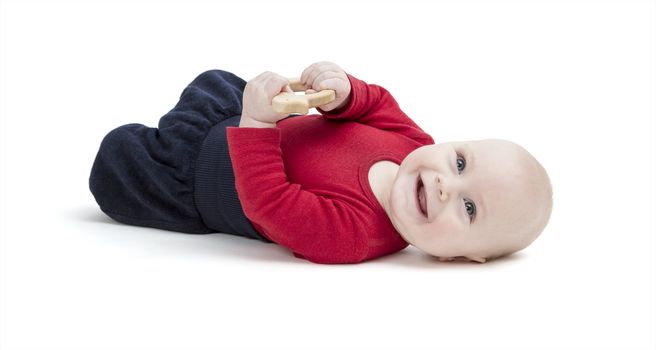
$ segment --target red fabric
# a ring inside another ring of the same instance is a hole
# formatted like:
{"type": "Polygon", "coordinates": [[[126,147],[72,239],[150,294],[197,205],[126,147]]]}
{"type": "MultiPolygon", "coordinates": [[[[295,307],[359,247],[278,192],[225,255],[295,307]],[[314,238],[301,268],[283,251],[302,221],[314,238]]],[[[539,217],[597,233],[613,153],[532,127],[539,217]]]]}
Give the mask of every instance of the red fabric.
{"type": "Polygon", "coordinates": [[[356,263],[399,251],[408,245],[395,230],[383,209],[376,199],[368,183],[368,170],[376,161],[389,160],[399,164],[408,153],[421,146],[434,143],[433,139],[411,120],[400,108],[389,92],[380,86],[370,84],[348,75],[352,88],[351,100],[342,110],[330,113],[319,110],[322,115],[312,115],[291,117],[278,122],[276,128],[226,128],[229,150],[234,170],[237,190],[244,212],[257,230],[271,240],[290,249],[295,255],[317,263],[356,263]]]}

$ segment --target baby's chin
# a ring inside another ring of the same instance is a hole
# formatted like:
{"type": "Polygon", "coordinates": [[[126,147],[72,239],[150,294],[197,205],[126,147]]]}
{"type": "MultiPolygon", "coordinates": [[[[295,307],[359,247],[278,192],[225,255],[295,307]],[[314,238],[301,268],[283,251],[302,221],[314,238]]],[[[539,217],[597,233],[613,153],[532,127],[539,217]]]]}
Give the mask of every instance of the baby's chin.
{"type": "Polygon", "coordinates": [[[439,238],[435,237],[427,241],[426,237],[421,235],[421,232],[415,232],[411,230],[407,230],[404,232],[398,231],[406,242],[415,248],[421,251],[426,254],[436,257],[445,255],[445,252],[441,249],[444,245],[439,243],[439,238]]]}

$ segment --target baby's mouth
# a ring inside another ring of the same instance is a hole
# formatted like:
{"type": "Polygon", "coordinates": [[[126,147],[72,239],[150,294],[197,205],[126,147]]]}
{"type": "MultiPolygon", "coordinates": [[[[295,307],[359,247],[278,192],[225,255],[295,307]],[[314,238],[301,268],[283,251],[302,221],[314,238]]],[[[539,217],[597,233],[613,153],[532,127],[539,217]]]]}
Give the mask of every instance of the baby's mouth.
{"type": "Polygon", "coordinates": [[[426,217],[427,217],[426,203],[426,193],[421,176],[418,176],[418,180],[416,188],[417,188],[416,199],[417,197],[417,205],[420,212],[426,217]]]}

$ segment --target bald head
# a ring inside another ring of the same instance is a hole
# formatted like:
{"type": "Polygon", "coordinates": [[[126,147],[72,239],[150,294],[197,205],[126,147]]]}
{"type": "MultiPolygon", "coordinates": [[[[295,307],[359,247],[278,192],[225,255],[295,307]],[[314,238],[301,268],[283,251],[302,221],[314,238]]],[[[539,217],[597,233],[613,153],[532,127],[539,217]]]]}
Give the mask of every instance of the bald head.
{"type": "Polygon", "coordinates": [[[496,160],[497,168],[490,171],[502,179],[496,186],[488,190],[490,196],[497,204],[496,212],[488,229],[495,231],[485,236],[492,237],[493,241],[488,243],[488,258],[494,258],[510,254],[525,248],[533,242],[543,231],[550,217],[552,208],[552,189],[550,180],[544,167],[527,151],[521,146],[510,141],[498,139],[475,141],[482,148],[489,152],[489,156],[496,160]]]}

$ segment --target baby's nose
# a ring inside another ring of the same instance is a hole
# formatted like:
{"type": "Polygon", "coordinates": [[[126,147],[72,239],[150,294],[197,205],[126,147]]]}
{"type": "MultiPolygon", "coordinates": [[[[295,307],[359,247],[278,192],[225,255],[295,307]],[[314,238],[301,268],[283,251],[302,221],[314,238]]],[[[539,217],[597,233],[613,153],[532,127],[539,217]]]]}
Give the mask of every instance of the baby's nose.
{"type": "Polygon", "coordinates": [[[448,195],[446,189],[445,191],[444,183],[444,179],[442,175],[437,175],[437,179],[436,179],[439,198],[442,202],[448,199],[448,195]]]}

